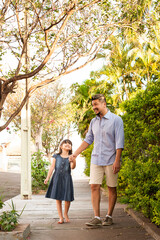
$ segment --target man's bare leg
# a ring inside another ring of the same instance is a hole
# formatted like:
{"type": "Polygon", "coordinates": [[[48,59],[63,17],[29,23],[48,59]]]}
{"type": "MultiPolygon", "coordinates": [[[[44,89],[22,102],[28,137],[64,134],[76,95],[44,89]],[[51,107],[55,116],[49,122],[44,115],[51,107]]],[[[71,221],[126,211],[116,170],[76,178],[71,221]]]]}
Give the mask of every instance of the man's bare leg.
{"type": "Polygon", "coordinates": [[[96,216],[100,217],[100,185],[98,184],[91,184],[91,197],[92,203],[94,214],[94,216],[96,216]]]}
{"type": "Polygon", "coordinates": [[[117,199],[117,191],[116,187],[108,187],[108,194],[109,202],[108,213],[106,213],[110,216],[112,216],[113,212],[117,199]]]}

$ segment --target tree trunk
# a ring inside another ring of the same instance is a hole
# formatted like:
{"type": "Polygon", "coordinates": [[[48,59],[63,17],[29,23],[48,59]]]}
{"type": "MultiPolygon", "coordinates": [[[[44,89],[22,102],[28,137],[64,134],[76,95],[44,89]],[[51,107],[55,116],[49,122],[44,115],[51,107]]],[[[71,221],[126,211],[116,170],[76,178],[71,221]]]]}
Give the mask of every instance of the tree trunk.
{"type": "Polygon", "coordinates": [[[36,135],[35,140],[36,147],[36,151],[40,151],[38,150],[42,151],[42,140],[43,126],[40,126],[36,135]]]}

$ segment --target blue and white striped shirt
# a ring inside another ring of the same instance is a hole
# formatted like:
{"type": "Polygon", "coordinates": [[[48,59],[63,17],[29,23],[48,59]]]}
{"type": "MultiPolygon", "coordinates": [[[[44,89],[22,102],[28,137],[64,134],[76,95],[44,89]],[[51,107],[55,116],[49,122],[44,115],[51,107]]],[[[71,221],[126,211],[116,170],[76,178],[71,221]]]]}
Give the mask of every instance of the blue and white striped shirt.
{"type": "Polygon", "coordinates": [[[91,163],[98,165],[105,166],[113,164],[115,160],[116,153],[116,149],[123,149],[124,147],[124,131],[122,118],[112,113],[108,110],[108,112],[102,118],[101,120],[99,116],[97,116],[91,120],[90,124],[89,129],[84,140],[86,142],[91,145],[94,141],[94,146],[91,157],[91,163]]]}

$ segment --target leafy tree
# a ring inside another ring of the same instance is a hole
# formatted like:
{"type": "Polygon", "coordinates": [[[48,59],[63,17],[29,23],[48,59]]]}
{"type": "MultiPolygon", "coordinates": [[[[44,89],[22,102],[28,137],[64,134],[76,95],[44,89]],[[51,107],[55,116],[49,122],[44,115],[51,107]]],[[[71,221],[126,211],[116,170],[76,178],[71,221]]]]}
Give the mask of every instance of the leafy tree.
{"type": "Polygon", "coordinates": [[[113,85],[114,84],[103,81],[97,81],[94,79],[95,78],[84,81],[84,83],[80,85],[77,83],[72,85],[71,88],[73,92],[74,96],[71,100],[72,104],[75,108],[75,113],[74,122],[82,138],[84,138],[86,133],[88,130],[89,124],[91,120],[95,115],[94,111],[92,110],[91,99],[92,95],[94,95],[100,93],[105,95],[107,102],[108,107],[112,110],[114,111],[113,103],[112,100],[111,95],[113,87],[113,85]]]}
{"type": "Polygon", "coordinates": [[[103,47],[104,52],[107,51],[107,56],[104,54],[99,54],[99,58],[100,57],[106,58],[106,64],[99,70],[91,73],[91,77],[97,79],[103,79],[105,81],[113,83],[113,93],[112,95],[114,107],[119,108],[119,103],[123,102],[125,99],[129,99],[131,94],[139,89],[145,88],[147,83],[159,79],[159,70],[160,58],[159,56],[160,50],[158,30],[154,31],[155,36],[155,40],[145,34],[141,35],[132,36],[125,36],[122,32],[114,36],[111,36],[108,41],[103,47]]]}
{"type": "MultiPolygon", "coordinates": [[[[58,147],[60,142],[67,134],[70,128],[70,124],[72,116],[70,107],[69,106],[69,97],[67,100],[64,92],[64,88],[58,84],[52,84],[49,89],[45,89],[45,91],[41,89],[35,93],[32,97],[30,102],[31,112],[31,135],[32,139],[36,146],[37,151],[44,148],[47,155],[48,155],[52,152],[56,151],[58,147]]],[[[22,90],[21,89],[15,98],[11,95],[10,95],[5,105],[7,110],[4,115],[6,119],[14,112],[16,108],[19,103],[19,99],[21,95],[22,90]]],[[[18,131],[21,127],[21,118],[19,113],[12,122],[13,127],[14,125],[14,130],[18,131]]]]}
{"type": "MultiPolygon", "coordinates": [[[[44,129],[42,136],[42,144],[44,149],[45,147],[46,154],[50,156],[50,154],[51,154],[58,150],[59,145],[61,141],[65,138],[69,138],[71,133],[73,117],[74,117],[74,110],[69,102],[69,97],[68,99],[64,98],[64,100],[60,102],[60,107],[57,113],[57,117],[56,114],[51,117],[47,124],[45,124],[44,129]]],[[[56,108],[56,110],[55,113],[57,110],[56,108]]]]}
{"type": "Polygon", "coordinates": [[[121,34],[118,35],[110,37],[108,43],[104,45],[104,51],[109,51],[109,56],[107,59],[107,64],[105,64],[100,70],[91,73],[91,77],[93,76],[97,79],[102,78],[105,80],[103,81],[111,82],[113,85],[113,95],[112,95],[114,102],[115,107],[118,107],[119,103],[120,103],[126,99],[129,99],[130,94],[138,88],[144,85],[143,84],[143,83],[140,77],[140,76],[132,65],[134,60],[135,60],[135,54],[133,54],[135,50],[136,45],[133,41],[128,43],[127,38],[126,38],[121,34]]]}
{"type": "Polygon", "coordinates": [[[32,134],[32,138],[33,138],[37,148],[37,151],[40,150],[42,151],[42,147],[44,147],[46,151],[47,155],[51,150],[51,146],[55,147],[60,143],[61,139],[65,133],[66,128],[67,124],[63,126],[62,122],[66,121],[67,116],[64,113],[64,106],[66,106],[65,101],[64,93],[64,89],[60,86],[54,84],[54,86],[49,89],[45,89],[45,91],[41,90],[36,93],[31,99],[31,124],[32,128],[31,130],[32,134]],[[50,133],[51,135],[47,142],[45,140],[44,136],[49,135],[50,133]],[[54,139],[56,136],[56,142],[52,140],[54,136],[54,139]],[[57,129],[57,128],[59,124],[59,129],[57,129]]]}
{"type": "Polygon", "coordinates": [[[2,113],[6,111],[4,104],[9,94],[16,94],[18,83],[27,78],[29,79],[29,87],[22,97],[15,111],[0,128],[0,132],[8,126],[8,125],[21,110],[28,99],[34,92],[38,88],[44,86],[77,69],[81,68],[94,59],[99,51],[110,35],[114,32],[121,29],[131,29],[136,31],[140,31],[140,27],[152,20],[150,9],[155,9],[159,4],[154,1],[142,1],[126,2],[125,0],[117,1],[107,1],[95,0],[83,1],[79,0],[61,1],[21,1],[3,1],[0,7],[1,16],[0,19],[0,26],[1,30],[0,41],[2,43],[0,49],[0,58],[3,62],[0,67],[1,72],[0,83],[0,117],[2,117],[2,113]],[[10,61],[6,58],[7,55],[12,56],[12,63],[9,67],[4,63],[10,61]],[[24,59],[27,49],[30,49],[28,56],[24,59]],[[83,63],[78,62],[81,57],[84,59],[83,63]]]}
{"type": "Polygon", "coordinates": [[[49,162],[45,160],[44,155],[42,152],[38,151],[39,152],[35,152],[32,156],[31,167],[32,171],[32,188],[34,192],[38,192],[40,190],[46,190],[49,184],[45,185],[44,182],[45,179],[47,175],[49,164],[49,162]]]}
{"type": "Polygon", "coordinates": [[[10,116],[6,122],[0,129],[2,131],[21,110],[27,100],[37,88],[44,86],[60,78],[60,77],[84,66],[95,58],[96,54],[110,33],[107,24],[101,24],[106,22],[107,15],[101,14],[100,10],[101,4],[99,0],[91,0],[89,1],[17,1],[6,1],[1,4],[1,10],[2,15],[0,20],[1,30],[0,40],[2,44],[0,51],[1,56],[11,54],[13,57],[11,69],[6,68],[2,65],[1,70],[2,72],[0,80],[0,101],[1,117],[3,111],[6,111],[3,107],[7,97],[15,92],[17,88],[17,83],[22,80],[28,78],[30,79],[29,86],[27,91],[22,98],[15,112],[10,116]],[[75,66],[80,57],[85,57],[82,65],[75,66]],[[27,48],[31,49],[24,64],[24,58],[27,48]],[[27,61],[31,67],[26,68],[27,61]]]}

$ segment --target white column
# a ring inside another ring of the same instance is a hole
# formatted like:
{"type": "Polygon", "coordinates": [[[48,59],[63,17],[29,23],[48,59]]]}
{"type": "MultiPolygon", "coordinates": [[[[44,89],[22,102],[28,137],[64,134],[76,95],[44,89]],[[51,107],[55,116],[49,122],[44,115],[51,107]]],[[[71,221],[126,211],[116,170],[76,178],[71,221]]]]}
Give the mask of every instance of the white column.
{"type": "Polygon", "coordinates": [[[30,122],[30,111],[29,104],[26,104],[23,108],[21,112],[21,198],[24,199],[30,199],[31,197],[32,192],[31,183],[31,157],[30,146],[31,136],[30,131],[31,133],[30,122]]]}
{"type": "MultiPolygon", "coordinates": [[[[31,154],[30,149],[31,135],[30,116],[30,108],[29,101],[28,99],[25,105],[21,111],[21,198],[24,199],[30,199],[32,194],[31,187],[31,154]]],[[[28,18],[27,14],[28,16],[27,10],[28,12],[28,4],[26,0],[24,0],[25,5],[24,16],[24,20],[25,34],[24,39],[27,43],[26,45],[24,54],[25,58],[25,72],[28,73],[29,68],[28,49],[28,41],[27,37],[28,29],[27,30],[28,22],[28,18]]],[[[27,95],[28,89],[28,85],[29,83],[27,77],[25,80],[25,95],[27,95]]]]}

